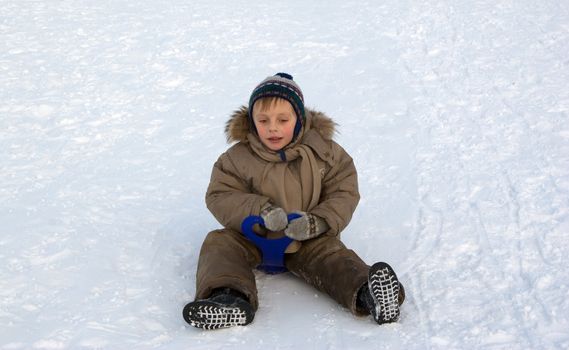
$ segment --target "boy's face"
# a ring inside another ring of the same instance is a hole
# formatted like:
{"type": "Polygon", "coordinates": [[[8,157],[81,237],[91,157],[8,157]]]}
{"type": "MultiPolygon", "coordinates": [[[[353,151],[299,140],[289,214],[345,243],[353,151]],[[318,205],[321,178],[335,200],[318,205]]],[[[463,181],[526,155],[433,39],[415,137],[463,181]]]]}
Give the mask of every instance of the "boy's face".
{"type": "Polygon", "coordinates": [[[288,145],[292,140],[297,117],[291,104],[287,101],[283,99],[278,99],[266,109],[261,111],[260,103],[255,103],[253,107],[253,118],[260,140],[265,146],[274,151],[278,151],[288,145]]]}

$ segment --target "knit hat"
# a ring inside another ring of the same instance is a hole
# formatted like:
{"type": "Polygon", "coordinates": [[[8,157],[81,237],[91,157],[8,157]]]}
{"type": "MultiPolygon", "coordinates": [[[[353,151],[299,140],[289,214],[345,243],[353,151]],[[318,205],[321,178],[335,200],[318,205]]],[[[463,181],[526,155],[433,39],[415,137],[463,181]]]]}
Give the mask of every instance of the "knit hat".
{"type": "Polygon", "coordinates": [[[293,77],[286,73],[278,73],[273,76],[268,77],[259,84],[252,92],[249,102],[249,116],[250,124],[255,132],[257,132],[253,119],[253,107],[256,101],[262,98],[269,97],[278,97],[287,100],[292,106],[296,114],[297,119],[294,131],[294,135],[293,139],[297,137],[305,121],[304,99],[300,87],[293,81],[293,77]]]}

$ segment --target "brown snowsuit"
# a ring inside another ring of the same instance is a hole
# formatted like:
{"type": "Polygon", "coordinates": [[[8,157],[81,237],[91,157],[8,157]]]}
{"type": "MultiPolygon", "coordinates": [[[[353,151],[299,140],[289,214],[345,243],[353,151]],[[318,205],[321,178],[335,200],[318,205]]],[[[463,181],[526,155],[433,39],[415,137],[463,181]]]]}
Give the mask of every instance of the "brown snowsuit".
{"type": "Polygon", "coordinates": [[[340,233],[348,224],[359,201],[357,174],[351,157],[332,138],[335,131],[335,123],[322,113],[306,109],[306,122],[296,140],[279,153],[268,150],[250,130],[247,107],[243,107],[232,115],[226,126],[227,142],[238,142],[220,156],[214,166],[206,196],[207,207],[225,228],[208,233],[201,249],[197,274],[196,300],[207,298],[214,288],[230,287],[243,293],[248,297],[254,309],[258,308],[257,291],[253,269],[261,263],[261,252],[240,232],[243,219],[250,215],[259,215],[263,207],[269,202],[283,208],[286,212],[301,211],[309,212],[326,220],[330,227],[329,231],[314,239],[301,242],[295,241],[289,248],[285,257],[285,264],[289,271],[326,293],[355,314],[363,314],[367,312],[356,307],[357,291],[366,283],[369,267],[351,250],[347,249],[340,240],[340,233]]]}

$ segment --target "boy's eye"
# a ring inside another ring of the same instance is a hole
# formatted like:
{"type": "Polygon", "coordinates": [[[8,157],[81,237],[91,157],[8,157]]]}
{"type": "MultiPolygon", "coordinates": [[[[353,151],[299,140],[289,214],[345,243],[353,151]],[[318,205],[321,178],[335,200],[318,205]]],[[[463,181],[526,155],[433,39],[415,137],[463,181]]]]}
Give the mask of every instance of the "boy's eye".
{"type": "Polygon", "coordinates": [[[280,119],[281,124],[282,123],[285,123],[289,121],[289,119],[280,119]]]}

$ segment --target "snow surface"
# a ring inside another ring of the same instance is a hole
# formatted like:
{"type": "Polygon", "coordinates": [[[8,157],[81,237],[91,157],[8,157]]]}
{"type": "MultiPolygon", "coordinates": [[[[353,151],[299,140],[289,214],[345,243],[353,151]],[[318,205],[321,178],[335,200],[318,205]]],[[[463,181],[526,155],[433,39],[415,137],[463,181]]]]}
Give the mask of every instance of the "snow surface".
{"type": "Polygon", "coordinates": [[[456,1],[354,0],[257,2],[239,0],[44,1],[4,0],[0,1],[0,349],[146,349],[569,349],[569,96],[569,3],[562,1],[456,1]],[[207,232],[220,226],[205,208],[204,196],[213,162],[227,147],[222,130],[230,112],[246,102],[253,86],[265,77],[280,71],[292,73],[305,92],[307,105],[324,111],[341,125],[337,140],[352,154],[358,167],[362,200],[343,238],[366,262],[387,261],[396,269],[409,294],[399,323],[379,327],[368,318],[359,318],[289,274],[275,276],[257,275],[261,306],[252,325],[207,333],[185,325],[180,309],[193,298],[198,249],[207,232]]]}

